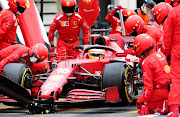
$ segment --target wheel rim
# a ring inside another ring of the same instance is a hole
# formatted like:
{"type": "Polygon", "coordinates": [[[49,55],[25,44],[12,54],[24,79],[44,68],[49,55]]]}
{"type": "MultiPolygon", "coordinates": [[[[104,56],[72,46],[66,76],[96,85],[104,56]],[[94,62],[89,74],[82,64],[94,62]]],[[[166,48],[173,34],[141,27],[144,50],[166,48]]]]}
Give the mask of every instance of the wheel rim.
{"type": "Polygon", "coordinates": [[[129,71],[128,71],[125,77],[125,82],[124,80],[125,84],[125,90],[126,96],[128,101],[131,102],[133,101],[134,93],[134,82],[132,73],[129,71]]]}
{"type": "MultiPolygon", "coordinates": [[[[31,87],[27,87],[29,86],[31,81],[29,80],[32,80],[31,75],[29,72],[26,72],[24,76],[23,82],[23,86],[27,88],[29,88],[31,87]]],[[[31,85],[32,85],[32,84],[31,83],[31,85]]]]}

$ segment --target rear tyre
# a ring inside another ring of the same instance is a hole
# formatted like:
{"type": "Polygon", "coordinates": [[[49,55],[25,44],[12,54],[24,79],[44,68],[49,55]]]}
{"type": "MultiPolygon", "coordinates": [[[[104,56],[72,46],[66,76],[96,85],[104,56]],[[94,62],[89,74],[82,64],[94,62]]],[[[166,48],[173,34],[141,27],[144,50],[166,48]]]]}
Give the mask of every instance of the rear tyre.
{"type": "Polygon", "coordinates": [[[111,63],[106,65],[103,71],[102,78],[102,89],[104,89],[110,87],[118,86],[118,90],[120,95],[120,99],[122,99],[122,105],[126,105],[132,103],[135,92],[134,89],[134,81],[133,72],[131,67],[125,63],[121,63],[119,62],[117,63],[111,63]]]}
{"type": "Polygon", "coordinates": [[[31,89],[32,87],[32,76],[31,78],[32,74],[30,69],[26,64],[16,63],[11,63],[7,64],[3,69],[4,69],[5,76],[11,80],[26,88],[27,88],[31,89]]]}

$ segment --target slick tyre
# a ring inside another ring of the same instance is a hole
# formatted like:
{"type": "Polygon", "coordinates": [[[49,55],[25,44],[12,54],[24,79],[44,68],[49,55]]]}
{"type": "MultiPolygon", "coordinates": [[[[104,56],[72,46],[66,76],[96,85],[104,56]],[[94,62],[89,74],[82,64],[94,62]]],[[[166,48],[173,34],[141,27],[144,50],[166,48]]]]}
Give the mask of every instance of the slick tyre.
{"type": "Polygon", "coordinates": [[[30,69],[26,64],[16,63],[11,63],[7,64],[3,69],[4,69],[5,76],[11,80],[17,83],[26,88],[30,88],[28,89],[32,88],[32,76],[31,78],[32,74],[30,69]]]}
{"type": "Polygon", "coordinates": [[[131,67],[125,63],[117,62],[119,63],[111,63],[106,65],[103,71],[102,78],[102,89],[104,89],[110,87],[118,86],[118,91],[119,93],[121,101],[122,99],[121,105],[126,105],[130,104],[133,100],[134,94],[135,94],[134,87],[134,81],[133,72],[131,67]]]}

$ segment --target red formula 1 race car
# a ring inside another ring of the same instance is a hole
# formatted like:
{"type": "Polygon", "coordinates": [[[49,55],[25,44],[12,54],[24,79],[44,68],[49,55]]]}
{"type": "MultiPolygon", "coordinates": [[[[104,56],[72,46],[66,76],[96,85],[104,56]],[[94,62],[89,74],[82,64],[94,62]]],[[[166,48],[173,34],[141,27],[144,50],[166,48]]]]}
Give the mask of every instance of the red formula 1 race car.
{"type": "MultiPolygon", "coordinates": [[[[132,102],[135,95],[138,95],[137,81],[140,81],[137,78],[136,65],[138,61],[136,57],[127,61],[122,49],[118,45],[115,40],[108,37],[99,37],[95,39],[95,44],[99,45],[83,45],[77,46],[73,49],[77,52],[77,59],[69,59],[62,61],[58,62],[54,68],[47,72],[43,74],[36,75],[32,76],[29,69],[26,65],[18,63],[11,63],[5,66],[4,71],[6,77],[0,76],[3,78],[0,78],[0,93],[1,93],[15,100],[7,99],[0,99],[4,104],[11,105],[15,104],[18,105],[28,105],[28,109],[30,113],[43,113],[54,112],[55,108],[54,105],[70,104],[77,103],[84,103],[97,101],[98,102],[103,102],[105,103],[110,102],[124,104],[128,104],[132,102]],[[40,79],[45,82],[41,86],[38,94],[37,99],[33,99],[29,93],[32,88],[32,77],[36,77],[40,79]],[[6,88],[8,90],[1,90],[6,88]]],[[[50,57],[53,57],[53,54],[50,54],[50,57]]]]}

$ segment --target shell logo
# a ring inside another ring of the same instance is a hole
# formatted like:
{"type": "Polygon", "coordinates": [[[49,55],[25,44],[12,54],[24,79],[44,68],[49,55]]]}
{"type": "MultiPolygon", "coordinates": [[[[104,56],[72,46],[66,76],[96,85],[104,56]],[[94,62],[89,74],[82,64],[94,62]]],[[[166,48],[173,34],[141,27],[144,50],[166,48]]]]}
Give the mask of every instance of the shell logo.
{"type": "Polygon", "coordinates": [[[139,24],[135,24],[136,28],[138,25],[139,24]]]}
{"type": "Polygon", "coordinates": [[[164,69],[166,73],[169,73],[170,71],[170,67],[167,65],[165,65],[164,69]]]}
{"type": "Polygon", "coordinates": [[[27,8],[31,7],[30,6],[29,0],[27,0],[26,5],[27,8]]]}
{"type": "Polygon", "coordinates": [[[115,28],[118,30],[121,28],[119,27],[115,28]]]}
{"type": "Polygon", "coordinates": [[[63,27],[65,25],[63,21],[61,24],[63,27]]]}
{"type": "Polygon", "coordinates": [[[66,5],[69,6],[70,4],[70,2],[66,2],[66,5]]]}

